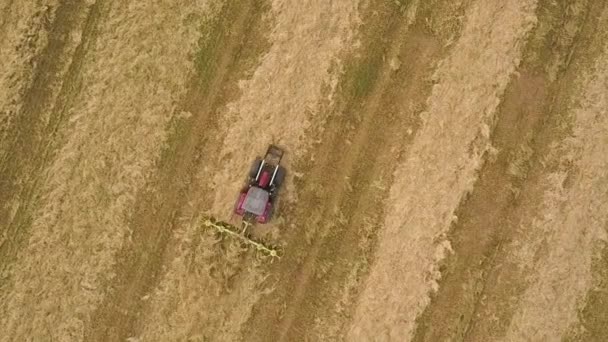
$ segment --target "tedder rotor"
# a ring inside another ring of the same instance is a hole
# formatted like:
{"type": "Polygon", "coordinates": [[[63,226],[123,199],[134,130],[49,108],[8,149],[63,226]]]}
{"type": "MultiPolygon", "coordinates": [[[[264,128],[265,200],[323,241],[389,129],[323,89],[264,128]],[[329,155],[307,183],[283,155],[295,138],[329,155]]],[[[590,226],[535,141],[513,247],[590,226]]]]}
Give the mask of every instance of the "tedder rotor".
{"type": "Polygon", "coordinates": [[[279,188],[281,187],[285,177],[285,170],[280,164],[284,151],[275,145],[270,145],[268,148],[264,158],[256,158],[252,164],[248,175],[246,183],[241,190],[234,208],[234,214],[242,217],[240,229],[230,224],[212,219],[207,219],[202,223],[206,227],[211,227],[216,229],[219,233],[228,235],[238,239],[242,242],[271,257],[279,257],[279,252],[277,248],[253,239],[250,235],[249,228],[256,223],[263,224],[269,222],[272,218],[279,188]]]}

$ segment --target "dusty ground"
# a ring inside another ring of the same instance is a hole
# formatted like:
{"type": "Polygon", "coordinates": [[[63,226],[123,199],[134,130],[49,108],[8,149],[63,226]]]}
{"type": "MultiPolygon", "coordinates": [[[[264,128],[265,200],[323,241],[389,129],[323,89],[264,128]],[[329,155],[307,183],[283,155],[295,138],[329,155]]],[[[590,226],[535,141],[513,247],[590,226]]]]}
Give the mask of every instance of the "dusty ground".
{"type": "Polygon", "coordinates": [[[0,341],[319,341],[608,341],[608,3],[602,0],[495,0],[301,1],[281,0],[113,1],[1,1],[0,10],[0,341]],[[289,174],[274,221],[254,233],[284,247],[284,257],[271,263],[230,239],[203,229],[200,219],[210,216],[226,221],[249,164],[270,142],[284,146],[289,174]]]}

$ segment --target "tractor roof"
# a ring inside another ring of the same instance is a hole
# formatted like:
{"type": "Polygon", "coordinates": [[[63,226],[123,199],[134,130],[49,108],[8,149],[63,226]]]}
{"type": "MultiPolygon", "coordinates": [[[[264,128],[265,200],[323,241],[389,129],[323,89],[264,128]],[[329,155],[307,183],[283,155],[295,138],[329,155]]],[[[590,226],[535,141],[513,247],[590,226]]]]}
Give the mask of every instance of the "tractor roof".
{"type": "Polygon", "coordinates": [[[253,186],[248,190],[243,206],[244,210],[258,216],[263,214],[265,210],[269,197],[269,194],[266,190],[253,186]]]}

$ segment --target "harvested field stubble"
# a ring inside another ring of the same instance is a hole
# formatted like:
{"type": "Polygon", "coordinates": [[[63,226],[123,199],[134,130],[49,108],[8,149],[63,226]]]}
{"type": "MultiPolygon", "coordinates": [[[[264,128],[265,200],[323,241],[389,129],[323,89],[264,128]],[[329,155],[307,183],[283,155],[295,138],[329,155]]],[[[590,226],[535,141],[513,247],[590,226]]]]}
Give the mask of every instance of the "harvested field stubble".
{"type": "Polygon", "coordinates": [[[385,341],[555,341],[603,341],[608,338],[607,249],[608,241],[608,115],[608,4],[601,0],[324,1],[266,0],[78,2],[48,0],[31,2],[7,1],[0,3],[0,314],[0,341],[208,341],[376,340],[385,341]],[[270,264],[238,241],[203,228],[200,221],[209,215],[226,222],[253,157],[262,154],[270,142],[283,146],[288,176],[270,225],[253,227],[252,236],[283,244],[284,257],[270,264]]]}

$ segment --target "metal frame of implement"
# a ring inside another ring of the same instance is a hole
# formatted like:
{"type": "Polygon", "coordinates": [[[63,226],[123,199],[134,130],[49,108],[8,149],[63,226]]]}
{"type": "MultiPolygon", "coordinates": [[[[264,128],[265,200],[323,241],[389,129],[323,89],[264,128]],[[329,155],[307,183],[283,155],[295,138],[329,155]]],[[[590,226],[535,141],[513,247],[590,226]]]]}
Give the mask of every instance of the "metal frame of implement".
{"type": "Polygon", "coordinates": [[[227,234],[238,239],[242,242],[252,246],[258,251],[264,253],[264,254],[273,258],[280,258],[280,252],[278,249],[271,246],[267,246],[262,243],[253,240],[249,238],[245,235],[245,232],[249,226],[249,222],[244,222],[243,227],[240,233],[237,233],[235,227],[231,225],[224,222],[216,221],[210,218],[206,218],[203,222],[203,226],[207,227],[211,227],[215,229],[219,232],[223,234],[227,234]]]}

